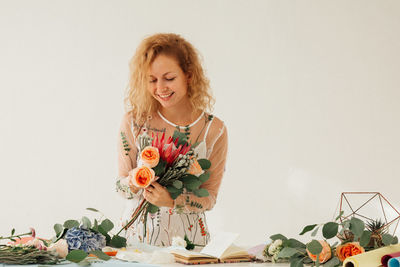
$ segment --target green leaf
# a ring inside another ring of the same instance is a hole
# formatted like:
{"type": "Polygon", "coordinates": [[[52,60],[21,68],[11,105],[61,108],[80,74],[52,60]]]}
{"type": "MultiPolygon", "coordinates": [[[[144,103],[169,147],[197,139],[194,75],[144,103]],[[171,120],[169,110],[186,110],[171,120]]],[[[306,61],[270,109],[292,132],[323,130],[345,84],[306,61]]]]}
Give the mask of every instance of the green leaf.
{"type": "Polygon", "coordinates": [[[285,246],[289,247],[296,248],[301,248],[305,249],[306,247],[307,246],[303,243],[295,239],[291,238],[283,242],[284,244],[284,248],[285,246]]]}
{"type": "Polygon", "coordinates": [[[200,197],[204,197],[209,196],[209,193],[207,189],[203,188],[200,188],[193,191],[193,192],[196,196],[200,197]]]}
{"type": "Polygon", "coordinates": [[[62,233],[64,228],[63,227],[61,224],[55,224],[53,228],[54,228],[56,235],[57,236],[58,236],[62,233]]]}
{"type": "Polygon", "coordinates": [[[209,169],[211,166],[211,162],[209,160],[205,159],[199,159],[198,162],[202,169],[205,170],[209,169]]]}
{"type": "Polygon", "coordinates": [[[328,239],[332,238],[336,236],[338,232],[338,223],[334,222],[329,222],[323,225],[322,231],[324,238],[328,239]]]}
{"type": "Polygon", "coordinates": [[[102,221],[100,225],[101,228],[106,232],[108,232],[114,228],[114,224],[108,219],[106,219],[102,221]]]}
{"type": "Polygon", "coordinates": [[[175,180],[173,183],[173,186],[177,189],[181,189],[183,186],[183,182],[179,180],[175,180]]]}
{"type": "Polygon", "coordinates": [[[81,250],[72,250],[71,253],[70,251],[66,257],[66,260],[77,263],[81,261],[87,257],[88,255],[85,251],[81,250]]]}
{"type": "Polygon", "coordinates": [[[180,138],[178,140],[177,146],[181,145],[183,146],[186,142],[187,144],[187,139],[188,139],[185,133],[183,132],[181,132],[177,130],[175,130],[173,135],[173,139],[175,142],[176,138],[180,138]]]}
{"type": "Polygon", "coordinates": [[[317,235],[319,228],[320,227],[316,227],[312,233],[311,234],[312,237],[315,237],[317,235]]]}
{"type": "Polygon", "coordinates": [[[115,248],[119,248],[126,247],[126,240],[127,242],[126,238],[116,235],[114,235],[111,240],[110,245],[115,248]]]}
{"type": "Polygon", "coordinates": [[[210,173],[208,172],[206,172],[202,174],[197,178],[203,183],[206,182],[210,177],[210,173]]]}
{"type": "Polygon", "coordinates": [[[336,267],[341,265],[340,262],[340,260],[336,257],[334,257],[329,260],[330,261],[325,262],[323,266],[326,267],[336,267]]]}
{"type": "Polygon", "coordinates": [[[177,189],[173,186],[169,185],[170,186],[166,186],[167,189],[170,194],[172,199],[176,199],[177,197],[183,193],[183,188],[179,189],[177,189]]]}
{"type": "Polygon", "coordinates": [[[11,236],[13,236],[15,232],[15,228],[14,227],[11,231],[11,236]]]}
{"type": "Polygon", "coordinates": [[[92,229],[95,231],[98,231],[98,223],[97,219],[94,219],[94,224],[92,229]]]}
{"type": "Polygon", "coordinates": [[[193,191],[199,188],[199,187],[202,183],[198,180],[198,178],[192,175],[190,175],[183,177],[182,180],[184,184],[184,187],[190,190],[191,191],[193,191]]]}
{"type": "Polygon", "coordinates": [[[79,222],[75,220],[68,220],[64,222],[64,227],[69,229],[75,227],[79,227],[79,222]]]}
{"type": "Polygon", "coordinates": [[[155,176],[161,177],[165,172],[167,164],[166,162],[160,159],[158,165],[155,167],[153,169],[155,173],[155,176]]]}
{"type": "Polygon", "coordinates": [[[107,261],[110,259],[111,259],[111,257],[100,250],[92,250],[94,251],[89,251],[89,253],[94,255],[98,257],[98,258],[102,260],[107,261]]]}
{"type": "Polygon", "coordinates": [[[304,266],[302,260],[303,259],[297,258],[292,258],[290,261],[290,267],[302,267],[304,266]]]}
{"type": "Polygon", "coordinates": [[[314,224],[312,225],[308,225],[305,227],[304,228],[300,234],[301,235],[302,235],[308,232],[313,230],[317,225],[318,224],[314,224]]]}
{"type": "Polygon", "coordinates": [[[150,203],[149,204],[147,208],[147,211],[152,214],[156,213],[157,211],[158,213],[159,207],[156,206],[150,203]]]}
{"type": "Polygon", "coordinates": [[[298,252],[299,251],[294,248],[288,247],[284,247],[278,254],[278,258],[289,258],[298,253],[298,252]]]}
{"type": "Polygon", "coordinates": [[[100,212],[96,209],[92,208],[85,208],[88,210],[95,212],[100,212]]]}
{"type": "Polygon", "coordinates": [[[109,234],[107,232],[106,234],[102,234],[105,236],[106,240],[106,245],[109,246],[110,246],[111,238],[109,234]]]}
{"type": "Polygon", "coordinates": [[[350,228],[350,224],[351,225],[349,220],[345,220],[347,221],[343,221],[341,224],[342,226],[342,230],[345,230],[350,228]]]}
{"type": "Polygon", "coordinates": [[[270,235],[270,239],[273,241],[277,240],[279,239],[283,241],[287,240],[287,239],[284,235],[280,234],[276,234],[271,236],[270,235]]]}
{"type": "Polygon", "coordinates": [[[337,222],[344,213],[344,211],[340,211],[339,215],[335,218],[335,222],[336,220],[337,222]]]}
{"type": "Polygon", "coordinates": [[[392,235],[388,234],[383,234],[382,237],[382,243],[386,246],[390,245],[393,241],[394,237],[392,235]]]}
{"type": "Polygon", "coordinates": [[[360,238],[360,245],[363,247],[367,246],[369,244],[371,236],[371,232],[369,231],[363,231],[363,233],[360,238]]]}
{"type": "Polygon", "coordinates": [[[364,230],[365,226],[363,221],[355,217],[352,217],[350,221],[350,228],[349,228],[351,232],[355,235],[355,239],[359,238],[362,234],[364,230]]]}
{"type": "Polygon", "coordinates": [[[184,240],[185,240],[187,245],[186,246],[185,248],[188,250],[193,250],[195,248],[195,244],[192,243],[188,238],[186,234],[185,233],[184,240]]]}
{"type": "Polygon", "coordinates": [[[392,243],[393,244],[398,244],[398,237],[396,236],[394,236],[392,243]]]}
{"type": "Polygon", "coordinates": [[[314,255],[317,255],[321,253],[322,251],[322,246],[319,241],[315,240],[310,241],[312,242],[307,243],[307,248],[310,253],[314,255]]]}
{"type": "Polygon", "coordinates": [[[91,224],[90,219],[85,216],[83,216],[82,219],[82,223],[83,227],[87,229],[91,228],[91,224]]]}

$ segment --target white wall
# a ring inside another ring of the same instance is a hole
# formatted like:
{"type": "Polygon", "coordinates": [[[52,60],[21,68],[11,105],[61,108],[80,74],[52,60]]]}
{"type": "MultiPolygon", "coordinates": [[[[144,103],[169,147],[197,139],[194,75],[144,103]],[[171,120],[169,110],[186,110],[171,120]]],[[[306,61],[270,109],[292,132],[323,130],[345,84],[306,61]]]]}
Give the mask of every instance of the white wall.
{"type": "Polygon", "coordinates": [[[123,112],[123,94],[127,82],[128,62],[141,39],[146,35],[158,32],[177,32],[190,41],[200,50],[217,100],[215,114],[224,120],[229,130],[229,161],[217,204],[208,219],[212,231],[224,230],[242,233],[238,243],[250,245],[259,243],[275,232],[296,236],[306,224],[328,221],[334,216],[340,192],[372,190],[382,192],[396,207],[400,209],[400,196],[398,192],[400,137],[399,115],[400,53],[400,2],[395,0],[309,1],[212,1],[56,1],[52,0],[32,1],[0,0],[0,148],[1,206],[0,235],[5,235],[13,228],[24,233],[29,226],[34,226],[42,237],[51,237],[53,223],[86,215],[85,207],[95,207],[116,221],[122,210],[122,199],[113,191],[116,172],[116,146],[119,123],[123,112]]]}

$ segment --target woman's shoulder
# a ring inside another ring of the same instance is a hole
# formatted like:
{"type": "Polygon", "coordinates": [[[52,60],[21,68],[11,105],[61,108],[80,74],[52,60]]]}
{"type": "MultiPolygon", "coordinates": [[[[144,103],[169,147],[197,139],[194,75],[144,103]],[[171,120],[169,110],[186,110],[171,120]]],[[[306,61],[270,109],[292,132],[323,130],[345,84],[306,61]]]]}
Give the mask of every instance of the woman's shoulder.
{"type": "Polygon", "coordinates": [[[122,117],[121,126],[127,129],[129,129],[135,133],[137,131],[141,128],[139,124],[135,119],[135,117],[133,111],[127,111],[129,112],[125,112],[122,117]]]}
{"type": "Polygon", "coordinates": [[[212,137],[218,138],[219,137],[222,135],[226,135],[227,131],[225,123],[222,119],[212,114],[206,113],[207,117],[208,116],[209,123],[211,123],[209,127],[210,127],[208,135],[212,137]]]}

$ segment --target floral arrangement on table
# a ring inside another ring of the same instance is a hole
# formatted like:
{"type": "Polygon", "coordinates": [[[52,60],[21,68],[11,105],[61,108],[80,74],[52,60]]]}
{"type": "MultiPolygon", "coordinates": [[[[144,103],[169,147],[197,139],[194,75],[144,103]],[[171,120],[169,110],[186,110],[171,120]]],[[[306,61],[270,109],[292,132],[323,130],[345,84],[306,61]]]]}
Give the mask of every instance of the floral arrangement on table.
{"type": "MultiPolygon", "coordinates": [[[[134,186],[140,188],[147,188],[155,179],[162,186],[166,187],[172,198],[175,199],[180,195],[186,192],[191,192],[199,197],[206,197],[210,193],[204,188],[199,187],[210,178],[210,173],[206,171],[211,167],[211,162],[206,159],[198,159],[194,152],[193,148],[197,144],[191,145],[188,140],[188,133],[175,130],[174,135],[166,140],[164,132],[160,139],[158,135],[150,137],[148,134],[140,135],[138,140],[139,146],[139,162],[137,167],[129,172],[129,186],[134,186]]],[[[146,226],[147,213],[155,214],[159,209],[158,207],[143,199],[134,212],[129,222],[121,228],[117,235],[123,230],[129,228],[138,218],[143,217],[143,221],[146,226]]],[[[128,146],[125,141],[124,146],[128,146]]]]}
{"type": "Polygon", "coordinates": [[[15,229],[12,229],[10,236],[4,237],[0,236],[0,240],[7,239],[11,241],[4,245],[0,245],[0,263],[11,264],[57,264],[65,260],[76,262],[80,262],[88,258],[88,256],[95,256],[102,260],[109,260],[111,256],[115,255],[115,252],[103,252],[106,246],[117,248],[126,247],[126,238],[116,235],[111,236],[109,232],[114,228],[114,224],[107,218],[103,219],[104,215],[94,208],[87,208],[88,210],[102,214],[99,219],[94,219],[93,224],[87,216],[83,216],[81,220],[68,220],[61,224],[54,224],[55,236],[50,240],[37,237],[34,229],[32,227],[30,232],[22,234],[15,234],[15,229]]]}
{"type": "Polygon", "coordinates": [[[308,225],[301,231],[300,236],[311,231],[311,237],[315,237],[321,229],[324,240],[318,240],[312,239],[309,243],[305,244],[293,238],[288,238],[281,234],[272,235],[270,238],[272,242],[266,246],[263,252],[266,261],[279,262],[290,262],[290,266],[299,267],[309,264],[313,266],[319,266],[322,262],[324,267],[333,267],[340,266],[346,258],[385,246],[398,243],[398,238],[389,234],[383,223],[379,220],[369,221],[365,223],[361,220],[355,217],[339,220],[343,214],[343,212],[332,222],[328,222],[324,224],[318,224],[308,225]],[[335,237],[339,240],[332,244],[327,242],[335,237]]]}

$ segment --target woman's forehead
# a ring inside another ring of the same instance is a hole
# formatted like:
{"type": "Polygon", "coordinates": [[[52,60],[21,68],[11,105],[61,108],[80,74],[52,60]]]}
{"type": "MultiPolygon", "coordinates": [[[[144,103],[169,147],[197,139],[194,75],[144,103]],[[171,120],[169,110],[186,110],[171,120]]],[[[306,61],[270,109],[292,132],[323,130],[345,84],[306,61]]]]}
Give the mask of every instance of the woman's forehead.
{"type": "Polygon", "coordinates": [[[166,75],[169,73],[175,73],[180,72],[182,71],[177,61],[172,57],[171,56],[159,55],[154,60],[150,65],[149,70],[149,75],[157,76],[161,76],[166,75]]]}

